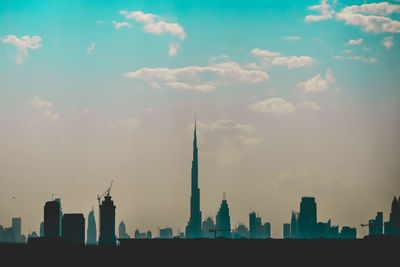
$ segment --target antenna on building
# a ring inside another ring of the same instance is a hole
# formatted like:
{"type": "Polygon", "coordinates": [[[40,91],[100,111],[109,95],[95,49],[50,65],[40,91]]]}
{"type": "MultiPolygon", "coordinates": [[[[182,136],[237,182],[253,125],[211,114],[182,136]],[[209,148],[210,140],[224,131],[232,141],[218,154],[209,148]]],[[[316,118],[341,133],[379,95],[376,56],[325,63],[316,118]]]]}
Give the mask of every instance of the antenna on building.
{"type": "Polygon", "coordinates": [[[223,192],[223,200],[226,200],[226,192],[223,192]]]}
{"type": "Polygon", "coordinates": [[[54,199],[55,194],[53,192],[52,194],[52,202],[54,199]]]}

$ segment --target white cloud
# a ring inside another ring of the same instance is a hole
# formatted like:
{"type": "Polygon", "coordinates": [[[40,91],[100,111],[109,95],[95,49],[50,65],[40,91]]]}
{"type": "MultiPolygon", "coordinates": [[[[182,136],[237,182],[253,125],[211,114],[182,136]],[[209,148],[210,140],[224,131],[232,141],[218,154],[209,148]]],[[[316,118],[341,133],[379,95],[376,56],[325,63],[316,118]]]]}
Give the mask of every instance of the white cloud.
{"type": "Polygon", "coordinates": [[[120,23],[113,21],[112,22],[114,25],[115,29],[118,29],[122,27],[131,27],[131,25],[129,23],[125,22],[118,22],[120,23]]]}
{"type": "Polygon", "coordinates": [[[96,43],[95,45],[95,43],[91,43],[91,44],[87,49],[88,54],[92,54],[92,53],[95,48],[96,43]]]}
{"type": "Polygon", "coordinates": [[[58,113],[52,111],[51,109],[53,106],[52,102],[45,100],[42,99],[37,96],[35,96],[32,101],[31,104],[35,107],[41,109],[45,115],[49,118],[53,120],[57,120],[59,117],[58,113]]]}
{"type": "Polygon", "coordinates": [[[175,89],[182,90],[194,90],[198,91],[209,92],[215,90],[215,86],[213,85],[208,84],[196,85],[192,85],[187,83],[179,82],[165,82],[165,85],[167,85],[175,89]]]}
{"type": "Polygon", "coordinates": [[[204,67],[194,66],[173,69],[165,68],[142,68],[138,71],[125,73],[124,76],[131,79],[140,79],[145,81],[155,87],[159,87],[159,83],[178,89],[189,90],[196,90],[208,92],[214,90],[216,85],[223,84],[230,84],[234,82],[250,83],[251,84],[267,80],[270,78],[266,72],[255,70],[248,70],[243,68],[240,64],[233,62],[225,62],[204,67]]]}
{"type": "Polygon", "coordinates": [[[378,33],[383,32],[400,33],[400,21],[396,20],[392,20],[391,18],[385,16],[396,12],[400,12],[400,5],[394,5],[387,2],[383,2],[379,3],[364,4],[360,6],[355,5],[346,7],[341,10],[341,12],[337,13],[336,16],[338,20],[344,20],[348,24],[364,27],[363,28],[364,31],[378,33]]]}
{"type": "Polygon", "coordinates": [[[52,107],[52,103],[49,101],[48,101],[41,99],[37,96],[35,96],[32,102],[32,104],[33,106],[41,108],[41,107],[45,107],[49,108],[52,107]]]}
{"type": "Polygon", "coordinates": [[[221,59],[228,59],[229,57],[228,55],[224,54],[221,55],[216,57],[213,57],[209,58],[209,62],[214,62],[221,59]]]}
{"type": "Polygon", "coordinates": [[[342,53],[348,54],[352,53],[352,50],[351,49],[347,49],[342,51],[344,52],[342,53]]]}
{"type": "Polygon", "coordinates": [[[23,36],[19,38],[14,35],[8,35],[6,38],[2,39],[3,43],[8,43],[13,44],[17,48],[16,61],[18,64],[22,64],[24,60],[28,55],[28,49],[32,49],[32,50],[40,48],[42,46],[41,43],[42,39],[38,36],[33,36],[31,37],[27,36],[23,36]]]}
{"type": "Polygon", "coordinates": [[[268,113],[272,113],[280,115],[286,115],[290,114],[294,112],[296,108],[293,104],[281,98],[271,98],[260,101],[250,106],[250,110],[259,112],[268,113]]]}
{"type": "Polygon", "coordinates": [[[130,130],[134,129],[140,124],[140,120],[135,118],[121,118],[116,120],[116,124],[123,128],[130,130]]]}
{"type": "Polygon", "coordinates": [[[393,42],[394,37],[392,36],[387,36],[389,37],[385,37],[382,42],[382,44],[385,48],[386,46],[386,49],[390,49],[393,45],[394,47],[394,40],[393,42]]]}
{"type": "Polygon", "coordinates": [[[170,56],[174,56],[178,55],[178,53],[179,45],[175,43],[171,43],[169,44],[169,48],[168,55],[170,56]]]}
{"type": "Polygon", "coordinates": [[[146,14],[141,11],[133,11],[131,12],[122,10],[124,11],[120,11],[120,14],[124,15],[128,19],[134,19],[138,22],[144,23],[144,30],[149,33],[158,34],[169,33],[174,36],[178,36],[182,40],[186,39],[186,34],[182,26],[177,23],[168,23],[163,20],[157,15],[149,13],[146,14]]]}
{"type": "Polygon", "coordinates": [[[340,56],[334,56],[335,59],[344,59],[344,57],[339,55],[340,56]]]}
{"type": "Polygon", "coordinates": [[[50,110],[46,109],[44,112],[45,115],[49,118],[53,120],[57,120],[59,117],[58,113],[53,112],[50,110]]]}
{"type": "Polygon", "coordinates": [[[285,66],[289,69],[303,67],[312,65],[315,61],[312,57],[306,56],[291,56],[287,57],[277,57],[273,59],[272,64],[273,65],[285,66]]]}
{"type": "Polygon", "coordinates": [[[247,136],[241,135],[239,135],[237,136],[239,140],[243,145],[254,146],[255,146],[261,143],[263,140],[262,138],[258,138],[247,136]]]}
{"type": "Polygon", "coordinates": [[[303,37],[295,36],[287,36],[283,37],[285,40],[292,41],[301,40],[302,38],[303,37]]]}
{"type": "Polygon", "coordinates": [[[317,104],[318,103],[311,101],[307,100],[298,104],[298,107],[303,109],[314,110],[316,111],[321,109],[321,106],[317,104]]]}
{"type": "Polygon", "coordinates": [[[331,5],[327,4],[327,0],[322,0],[320,5],[315,5],[308,8],[308,9],[313,10],[317,10],[322,14],[320,15],[308,15],[305,17],[305,21],[308,22],[312,22],[325,20],[330,19],[333,17],[334,11],[332,10],[330,10],[330,6],[331,5]]]}
{"type": "Polygon", "coordinates": [[[362,40],[364,39],[360,38],[355,40],[351,39],[348,41],[348,45],[358,45],[362,43],[364,41],[362,40]]]}
{"type": "Polygon", "coordinates": [[[331,70],[327,68],[325,79],[319,74],[316,75],[306,81],[298,83],[297,86],[304,89],[305,92],[319,92],[324,91],[328,89],[330,84],[335,82],[335,79],[331,70]]]}
{"type": "Polygon", "coordinates": [[[251,53],[252,54],[256,56],[263,57],[277,57],[281,55],[282,54],[278,52],[274,52],[267,50],[261,50],[258,48],[256,48],[252,50],[251,53]]]}
{"type": "Polygon", "coordinates": [[[97,20],[96,22],[97,24],[101,24],[105,21],[101,20],[97,20]]]}
{"type": "Polygon", "coordinates": [[[373,63],[377,62],[377,59],[375,58],[367,58],[363,56],[348,56],[347,59],[352,60],[360,61],[362,62],[369,63],[373,63]]]}

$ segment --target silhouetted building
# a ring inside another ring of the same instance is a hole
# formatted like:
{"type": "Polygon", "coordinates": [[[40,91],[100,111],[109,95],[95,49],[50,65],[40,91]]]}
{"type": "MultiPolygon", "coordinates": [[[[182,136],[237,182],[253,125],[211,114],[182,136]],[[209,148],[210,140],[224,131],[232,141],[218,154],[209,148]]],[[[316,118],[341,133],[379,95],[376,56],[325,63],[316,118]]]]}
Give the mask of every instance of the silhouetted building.
{"type": "Polygon", "coordinates": [[[6,229],[5,227],[3,234],[3,238],[2,242],[7,243],[15,243],[14,238],[14,232],[12,227],[7,227],[6,229]]]}
{"type": "Polygon", "coordinates": [[[225,193],[219,210],[216,217],[216,223],[217,237],[231,238],[231,225],[230,220],[229,209],[228,204],[226,200],[225,193]]]}
{"type": "Polygon", "coordinates": [[[0,225],[0,242],[3,242],[4,229],[2,225],[0,225]]]}
{"type": "Polygon", "coordinates": [[[62,237],[72,243],[77,243],[84,244],[85,242],[85,220],[83,214],[74,214],[72,213],[70,214],[67,213],[63,215],[62,222],[62,237]]]}
{"type": "Polygon", "coordinates": [[[59,203],[59,211],[60,209],[59,216],[59,231],[61,237],[62,229],[62,220],[63,216],[62,209],[61,200],[60,198],[57,198],[53,200],[59,203]]]}
{"type": "Polygon", "coordinates": [[[293,239],[298,238],[298,215],[300,214],[293,211],[292,212],[291,223],[290,227],[291,233],[291,238],[293,239]]]}
{"type": "Polygon", "coordinates": [[[251,212],[249,215],[249,224],[250,228],[249,233],[249,238],[257,239],[261,239],[270,238],[270,225],[267,221],[264,225],[262,222],[261,217],[256,216],[256,212],[251,212]]]}
{"type": "Polygon", "coordinates": [[[377,212],[375,219],[373,219],[369,220],[369,235],[379,235],[383,234],[383,212],[377,212]]]}
{"type": "Polygon", "coordinates": [[[152,239],[152,232],[151,231],[147,231],[146,235],[146,239],[152,239]]]}
{"type": "Polygon", "coordinates": [[[302,200],[300,204],[300,209],[298,226],[299,236],[301,238],[313,238],[315,237],[315,233],[317,221],[317,206],[314,197],[302,197],[302,200]]]}
{"type": "Polygon", "coordinates": [[[214,238],[214,234],[210,231],[215,229],[215,225],[213,219],[210,217],[209,217],[204,221],[203,222],[202,228],[203,232],[202,237],[205,238],[214,238]]]}
{"type": "Polygon", "coordinates": [[[97,232],[95,218],[94,214],[94,210],[92,209],[88,216],[88,220],[87,235],[87,239],[86,244],[89,245],[97,245],[97,232]]]}
{"type": "Polygon", "coordinates": [[[390,217],[389,221],[384,223],[385,229],[385,234],[400,234],[400,196],[398,200],[397,200],[395,196],[392,202],[390,217]]]}
{"type": "Polygon", "coordinates": [[[134,238],[137,239],[146,239],[146,233],[141,233],[137,228],[134,233],[134,238]]]}
{"type": "Polygon", "coordinates": [[[290,224],[288,223],[284,223],[283,226],[283,238],[286,239],[291,238],[290,224]]]}
{"type": "Polygon", "coordinates": [[[186,238],[200,238],[202,234],[201,227],[201,223],[202,215],[200,209],[200,190],[198,186],[198,150],[197,145],[196,126],[196,122],[195,120],[194,129],[193,154],[192,166],[191,173],[191,187],[190,210],[190,218],[188,224],[186,228],[186,238]]]}
{"type": "Polygon", "coordinates": [[[100,227],[99,244],[111,244],[115,245],[116,243],[115,228],[115,209],[116,207],[111,199],[111,197],[108,193],[100,206],[100,227]]]}
{"type": "Polygon", "coordinates": [[[264,230],[265,234],[264,238],[271,238],[271,226],[269,222],[265,222],[264,225],[264,230]]]}
{"type": "Polygon", "coordinates": [[[60,205],[58,201],[49,201],[45,203],[44,210],[44,237],[49,237],[51,238],[60,237],[60,205]]]}
{"type": "Polygon", "coordinates": [[[36,232],[37,231],[34,231],[28,235],[28,239],[33,238],[37,238],[38,236],[36,232]]]}
{"type": "Polygon", "coordinates": [[[124,222],[122,221],[121,220],[119,227],[119,238],[129,238],[131,237],[127,234],[126,230],[126,226],[124,222]]]}
{"type": "Polygon", "coordinates": [[[44,222],[43,220],[40,224],[40,237],[44,237],[44,222]]]}
{"type": "Polygon", "coordinates": [[[13,237],[13,243],[24,243],[22,239],[21,238],[21,218],[12,218],[13,237]]]}
{"type": "Polygon", "coordinates": [[[159,230],[159,234],[161,239],[172,239],[173,237],[173,232],[172,228],[166,227],[168,228],[161,229],[159,230]]]}
{"type": "Polygon", "coordinates": [[[356,233],[356,228],[352,228],[347,226],[343,226],[340,234],[340,238],[347,239],[356,239],[357,234],[356,233]]]}
{"type": "Polygon", "coordinates": [[[249,233],[249,229],[242,223],[240,223],[237,228],[233,230],[232,235],[234,239],[249,238],[250,234],[249,233]]]}

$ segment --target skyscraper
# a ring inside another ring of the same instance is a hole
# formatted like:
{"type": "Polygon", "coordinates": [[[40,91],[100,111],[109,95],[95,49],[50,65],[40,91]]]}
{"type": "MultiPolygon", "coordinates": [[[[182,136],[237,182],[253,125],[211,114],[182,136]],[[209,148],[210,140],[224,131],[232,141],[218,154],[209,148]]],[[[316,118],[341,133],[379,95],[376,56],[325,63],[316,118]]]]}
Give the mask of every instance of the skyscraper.
{"type": "Polygon", "coordinates": [[[379,235],[383,234],[383,212],[377,212],[375,219],[373,219],[369,220],[369,235],[379,235]]]}
{"type": "Polygon", "coordinates": [[[290,232],[291,225],[288,223],[284,223],[283,226],[283,238],[286,239],[290,238],[291,236],[291,230],[290,232]]]}
{"type": "Polygon", "coordinates": [[[87,236],[87,240],[86,244],[89,245],[96,245],[97,243],[97,234],[95,218],[94,214],[94,210],[92,209],[93,210],[89,213],[88,218],[87,236]]]}
{"type": "Polygon", "coordinates": [[[119,238],[129,238],[131,237],[127,234],[126,230],[126,226],[124,222],[122,220],[119,225],[119,238]]]}
{"type": "Polygon", "coordinates": [[[14,237],[13,238],[15,243],[21,243],[21,218],[12,218],[12,223],[13,233],[14,237]]]}
{"type": "Polygon", "coordinates": [[[291,224],[290,228],[291,232],[291,237],[292,239],[297,238],[298,238],[298,216],[299,214],[293,211],[292,210],[291,224]]]}
{"type": "Polygon", "coordinates": [[[116,207],[111,199],[111,197],[108,193],[105,197],[100,206],[100,226],[99,245],[104,244],[111,244],[115,245],[116,243],[115,228],[115,209],[116,207]]]}
{"type": "Polygon", "coordinates": [[[230,220],[229,209],[226,198],[224,192],[224,196],[219,210],[216,217],[216,223],[217,237],[220,237],[231,238],[231,225],[230,220]]]}
{"type": "Polygon", "coordinates": [[[395,196],[392,202],[390,217],[388,222],[385,222],[384,226],[385,228],[385,234],[400,234],[400,196],[398,200],[397,200],[395,196]]]}
{"type": "Polygon", "coordinates": [[[78,243],[83,245],[85,241],[85,219],[83,215],[84,214],[74,214],[70,213],[70,214],[67,213],[63,215],[62,222],[62,237],[66,239],[70,242],[73,243],[78,243]]]}
{"type": "Polygon", "coordinates": [[[215,229],[215,225],[213,219],[210,217],[208,217],[204,222],[203,220],[202,228],[203,232],[202,237],[205,238],[214,238],[214,234],[210,231],[215,229]]]}
{"type": "Polygon", "coordinates": [[[60,205],[58,201],[49,201],[45,203],[44,210],[44,237],[50,237],[54,238],[56,237],[60,237],[60,205]]]}
{"type": "Polygon", "coordinates": [[[302,197],[302,200],[300,204],[300,210],[298,226],[299,236],[301,238],[314,238],[316,228],[317,220],[317,209],[315,199],[314,197],[302,197]]]}
{"type": "Polygon", "coordinates": [[[200,210],[200,190],[198,186],[198,151],[197,144],[196,125],[196,121],[195,119],[194,128],[193,154],[191,174],[191,187],[190,210],[190,218],[188,224],[186,228],[186,238],[200,238],[202,233],[201,228],[201,224],[202,214],[200,210]]]}

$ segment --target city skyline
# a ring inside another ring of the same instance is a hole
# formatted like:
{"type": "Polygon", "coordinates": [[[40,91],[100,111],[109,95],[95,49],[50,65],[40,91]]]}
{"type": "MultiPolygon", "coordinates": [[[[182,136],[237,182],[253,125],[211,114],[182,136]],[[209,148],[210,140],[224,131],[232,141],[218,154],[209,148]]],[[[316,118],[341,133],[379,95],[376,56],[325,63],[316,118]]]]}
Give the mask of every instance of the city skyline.
{"type": "MultiPolygon", "coordinates": [[[[39,235],[44,203],[55,198],[61,199],[63,213],[83,213],[87,223],[91,207],[99,205],[96,198],[114,180],[112,199],[116,207],[115,227],[123,220],[128,236],[158,231],[167,227],[185,232],[190,216],[192,150],[194,125],[192,116],[197,113],[198,181],[201,224],[211,215],[215,223],[223,192],[226,192],[232,230],[242,223],[248,226],[250,208],[264,222],[270,223],[272,237],[283,237],[283,223],[291,223],[291,211],[299,212],[299,200],[305,196],[315,197],[318,204],[318,221],[326,223],[331,218],[334,225],[356,227],[359,238],[369,232],[361,226],[383,211],[383,222],[389,221],[391,201],[400,193],[400,134],[399,47],[400,3],[396,1],[355,1],[317,0],[295,1],[183,1],[129,0],[105,1],[0,1],[0,160],[0,225],[9,227],[11,218],[22,218],[22,233],[35,232],[39,235]]],[[[98,208],[93,215],[98,224],[98,208]]]]}

